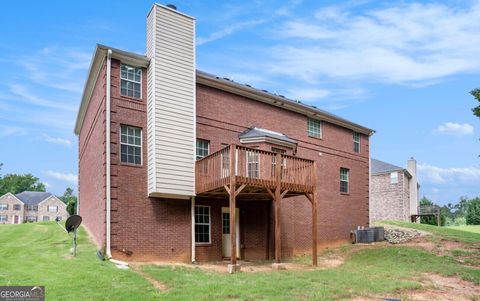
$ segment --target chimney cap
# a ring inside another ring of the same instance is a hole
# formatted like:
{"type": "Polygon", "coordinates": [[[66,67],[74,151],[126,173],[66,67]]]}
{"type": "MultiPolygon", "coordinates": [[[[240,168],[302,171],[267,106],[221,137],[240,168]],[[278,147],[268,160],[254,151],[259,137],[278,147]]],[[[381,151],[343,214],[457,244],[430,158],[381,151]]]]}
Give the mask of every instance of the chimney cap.
{"type": "Polygon", "coordinates": [[[168,4],[165,6],[171,9],[176,10],[177,10],[177,7],[173,4],[168,4]]]}

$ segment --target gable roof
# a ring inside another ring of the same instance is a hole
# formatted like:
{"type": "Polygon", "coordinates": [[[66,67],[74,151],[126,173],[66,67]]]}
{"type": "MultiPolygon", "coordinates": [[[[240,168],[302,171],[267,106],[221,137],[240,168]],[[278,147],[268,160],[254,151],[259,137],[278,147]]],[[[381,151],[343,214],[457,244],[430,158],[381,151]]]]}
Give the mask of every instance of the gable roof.
{"type": "Polygon", "coordinates": [[[410,173],[404,168],[385,162],[375,159],[371,158],[371,173],[373,174],[377,174],[393,172],[397,171],[406,173],[408,177],[411,177],[410,173]]]}
{"type": "MultiPolygon", "coordinates": [[[[312,106],[307,105],[295,100],[289,99],[282,95],[272,94],[265,90],[256,89],[249,85],[245,84],[241,84],[227,78],[222,78],[196,69],[196,84],[200,84],[235,94],[243,96],[248,98],[302,114],[312,118],[325,121],[367,135],[373,135],[375,131],[371,129],[355,123],[343,118],[312,106]]],[[[125,63],[144,68],[148,67],[150,60],[146,56],[113,48],[105,45],[97,44],[95,50],[88,73],[75,125],[74,134],[79,135],[93,90],[100,71],[110,49],[113,58],[120,60],[125,63]]]]}
{"type": "Polygon", "coordinates": [[[1,196],[0,197],[1,198],[10,196],[17,200],[19,202],[23,203],[19,198],[10,192],[7,192],[7,193],[1,196]]]}
{"type": "Polygon", "coordinates": [[[37,205],[49,197],[53,195],[52,194],[48,192],[27,191],[26,191],[16,195],[16,197],[26,205],[37,205]]]}

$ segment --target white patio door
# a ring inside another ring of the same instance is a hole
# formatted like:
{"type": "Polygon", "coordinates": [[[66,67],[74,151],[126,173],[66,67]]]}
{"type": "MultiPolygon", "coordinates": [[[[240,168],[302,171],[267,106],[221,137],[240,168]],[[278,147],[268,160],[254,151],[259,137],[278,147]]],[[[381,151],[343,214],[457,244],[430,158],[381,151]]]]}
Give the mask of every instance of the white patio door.
{"type": "MultiPolygon", "coordinates": [[[[231,250],[230,229],[230,207],[222,207],[222,253],[223,257],[231,257],[231,250]]],[[[236,253],[238,259],[240,256],[240,248],[239,217],[239,210],[237,207],[236,210],[236,253]]]]}

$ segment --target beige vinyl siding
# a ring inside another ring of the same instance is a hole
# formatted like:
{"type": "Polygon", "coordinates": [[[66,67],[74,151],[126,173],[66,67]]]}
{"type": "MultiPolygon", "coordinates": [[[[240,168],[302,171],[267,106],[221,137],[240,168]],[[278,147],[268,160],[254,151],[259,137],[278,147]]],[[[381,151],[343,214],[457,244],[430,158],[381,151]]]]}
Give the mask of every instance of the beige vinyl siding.
{"type": "Polygon", "coordinates": [[[180,197],[191,196],[195,195],[195,176],[194,171],[195,149],[195,76],[194,19],[160,5],[154,5],[147,19],[147,56],[152,59],[147,74],[148,81],[147,102],[147,125],[148,135],[147,139],[148,159],[148,187],[149,195],[155,196],[168,195],[176,195],[180,197]]]}

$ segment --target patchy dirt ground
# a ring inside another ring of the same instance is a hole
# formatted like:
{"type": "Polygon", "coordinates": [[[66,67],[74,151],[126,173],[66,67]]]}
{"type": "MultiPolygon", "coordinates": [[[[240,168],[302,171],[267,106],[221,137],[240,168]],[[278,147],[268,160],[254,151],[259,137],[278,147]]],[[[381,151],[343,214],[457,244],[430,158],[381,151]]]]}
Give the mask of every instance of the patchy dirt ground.
{"type": "Polygon", "coordinates": [[[422,285],[421,289],[405,291],[397,293],[383,294],[365,297],[357,297],[350,300],[355,301],[388,300],[398,300],[433,301],[480,301],[480,287],[470,282],[465,281],[455,277],[446,277],[435,274],[424,274],[419,280],[422,285]]]}

